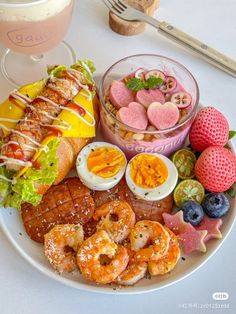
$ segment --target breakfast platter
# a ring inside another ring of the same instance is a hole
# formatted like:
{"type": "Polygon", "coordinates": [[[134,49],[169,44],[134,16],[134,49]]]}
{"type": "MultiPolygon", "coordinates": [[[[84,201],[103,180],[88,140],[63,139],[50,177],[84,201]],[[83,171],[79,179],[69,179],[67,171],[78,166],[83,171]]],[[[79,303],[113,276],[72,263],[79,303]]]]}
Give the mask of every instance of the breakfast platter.
{"type": "Polygon", "coordinates": [[[236,204],[233,185],[236,180],[236,162],[235,151],[230,141],[235,132],[229,130],[229,125],[223,114],[213,107],[200,107],[199,102],[199,90],[196,80],[184,66],[164,56],[152,55],[134,55],[118,61],[105,72],[99,88],[94,82],[93,75],[96,66],[89,60],[79,60],[69,67],[62,65],[48,67],[48,77],[14,90],[0,106],[1,156],[0,191],[1,202],[0,221],[2,229],[19,253],[38,270],[50,277],[69,286],[88,291],[112,294],[136,294],[157,290],[175,283],[191,274],[206,262],[220,247],[232,228],[236,217],[236,204]]]}

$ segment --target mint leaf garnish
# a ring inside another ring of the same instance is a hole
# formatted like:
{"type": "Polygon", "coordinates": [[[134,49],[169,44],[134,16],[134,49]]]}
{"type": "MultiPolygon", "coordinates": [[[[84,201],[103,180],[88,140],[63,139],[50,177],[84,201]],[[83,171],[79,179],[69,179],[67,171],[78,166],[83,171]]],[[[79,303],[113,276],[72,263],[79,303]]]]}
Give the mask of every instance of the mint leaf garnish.
{"type": "Polygon", "coordinates": [[[163,79],[162,79],[159,77],[152,76],[148,78],[149,79],[144,82],[145,88],[150,89],[154,89],[161,86],[163,83],[163,79]]]}
{"type": "Polygon", "coordinates": [[[128,89],[135,91],[138,91],[144,89],[144,85],[142,81],[140,79],[136,78],[132,78],[132,79],[128,81],[127,85],[128,89]]]}
{"type": "Polygon", "coordinates": [[[233,138],[236,134],[236,131],[230,130],[229,133],[229,140],[233,138]]]}
{"type": "Polygon", "coordinates": [[[150,76],[146,81],[142,81],[141,79],[135,78],[130,79],[127,84],[128,89],[138,92],[137,91],[144,89],[154,89],[161,86],[163,83],[163,79],[154,76],[150,76]]]}

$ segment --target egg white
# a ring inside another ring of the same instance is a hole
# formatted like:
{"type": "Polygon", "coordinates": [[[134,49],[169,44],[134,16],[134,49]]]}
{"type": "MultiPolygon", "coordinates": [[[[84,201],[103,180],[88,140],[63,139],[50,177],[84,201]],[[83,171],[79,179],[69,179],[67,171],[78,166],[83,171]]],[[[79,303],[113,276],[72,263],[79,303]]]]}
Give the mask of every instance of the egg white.
{"type": "Polygon", "coordinates": [[[177,169],[171,160],[164,156],[159,154],[143,153],[142,153],[138,155],[141,155],[146,154],[158,157],[159,158],[164,162],[168,170],[168,176],[165,182],[161,185],[155,188],[142,188],[139,186],[132,180],[131,175],[131,171],[130,164],[134,158],[138,156],[137,154],[133,159],[132,158],[128,164],[126,171],[126,176],[125,174],[127,184],[130,190],[139,198],[148,201],[156,201],[164,199],[166,197],[173,192],[178,180],[178,173],[177,169]]]}
{"type": "Polygon", "coordinates": [[[127,164],[127,160],[126,157],[122,151],[116,146],[109,143],[103,142],[94,142],[90,144],[89,144],[83,148],[79,154],[78,154],[76,162],[76,167],[78,175],[80,179],[83,183],[85,185],[89,188],[96,191],[104,191],[112,188],[116,185],[117,185],[124,175],[127,164]],[[89,170],[87,166],[87,161],[88,157],[93,149],[99,148],[102,147],[109,147],[117,149],[124,157],[125,161],[125,164],[119,171],[115,176],[108,178],[103,178],[99,176],[96,175],[90,171],[89,170]]]}

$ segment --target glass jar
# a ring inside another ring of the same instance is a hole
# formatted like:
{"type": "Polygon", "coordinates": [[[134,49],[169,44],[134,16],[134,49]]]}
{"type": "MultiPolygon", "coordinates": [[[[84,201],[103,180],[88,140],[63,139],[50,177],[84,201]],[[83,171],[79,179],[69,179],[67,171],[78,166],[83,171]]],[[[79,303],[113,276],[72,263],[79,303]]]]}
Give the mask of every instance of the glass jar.
{"type": "Polygon", "coordinates": [[[163,56],[148,54],[140,54],[127,57],[117,62],[107,70],[102,79],[100,87],[101,111],[101,126],[102,134],[105,140],[120,147],[129,159],[141,152],[160,153],[167,156],[171,155],[175,151],[181,148],[184,144],[197,111],[199,103],[199,89],[196,81],[192,74],[181,64],[169,58],[163,56]],[[166,75],[175,77],[179,85],[183,87],[192,97],[191,109],[184,113],[178,124],[170,128],[162,130],[156,130],[150,125],[147,130],[143,131],[131,127],[121,122],[116,116],[116,110],[108,100],[109,90],[111,83],[115,80],[119,80],[141,68],[149,70],[156,69],[162,71],[166,75]]]}

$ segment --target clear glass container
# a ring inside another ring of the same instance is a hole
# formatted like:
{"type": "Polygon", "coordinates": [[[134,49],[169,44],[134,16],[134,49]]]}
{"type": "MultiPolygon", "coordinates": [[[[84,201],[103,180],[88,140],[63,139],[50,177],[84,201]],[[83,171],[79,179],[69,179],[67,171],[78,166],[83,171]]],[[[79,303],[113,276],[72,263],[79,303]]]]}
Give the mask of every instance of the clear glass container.
{"type": "Polygon", "coordinates": [[[187,137],[190,128],[196,114],[199,103],[199,89],[196,81],[192,74],[181,64],[169,58],[160,55],[144,54],[127,57],[117,62],[107,70],[102,79],[100,87],[101,111],[101,129],[103,137],[109,142],[119,146],[125,153],[129,159],[137,154],[142,152],[159,153],[168,156],[183,146],[187,137]],[[157,69],[162,71],[167,75],[175,77],[180,85],[192,96],[192,101],[191,108],[188,112],[184,114],[177,125],[171,128],[162,130],[150,130],[141,131],[131,127],[121,122],[116,116],[116,110],[110,103],[108,98],[110,85],[115,80],[120,80],[140,68],[144,68],[148,70],[157,69]]]}

